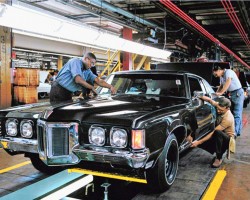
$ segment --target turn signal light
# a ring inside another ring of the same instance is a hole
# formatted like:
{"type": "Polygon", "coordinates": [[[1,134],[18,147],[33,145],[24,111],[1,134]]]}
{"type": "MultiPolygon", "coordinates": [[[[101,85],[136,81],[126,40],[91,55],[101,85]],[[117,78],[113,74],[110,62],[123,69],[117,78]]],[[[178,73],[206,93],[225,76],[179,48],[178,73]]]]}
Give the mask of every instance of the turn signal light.
{"type": "Polygon", "coordinates": [[[135,149],[140,149],[145,148],[145,131],[143,130],[132,130],[132,148],[135,149]]]}

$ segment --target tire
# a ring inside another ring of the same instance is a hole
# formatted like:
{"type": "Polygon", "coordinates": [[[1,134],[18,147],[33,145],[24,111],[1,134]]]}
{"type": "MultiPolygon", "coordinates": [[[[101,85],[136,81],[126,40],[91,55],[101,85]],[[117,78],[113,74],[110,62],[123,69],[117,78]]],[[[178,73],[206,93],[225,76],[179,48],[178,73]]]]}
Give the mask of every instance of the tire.
{"type": "Polygon", "coordinates": [[[175,180],[177,173],[178,169],[179,157],[178,143],[176,138],[174,134],[171,134],[167,139],[166,144],[163,151],[160,156],[155,167],[147,172],[147,182],[148,182],[151,189],[156,192],[163,192],[167,190],[171,187],[175,180]]]}
{"type": "Polygon", "coordinates": [[[38,93],[39,100],[40,99],[44,99],[45,98],[47,93],[45,92],[42,92],[38,93]]]}
{"type": "Polygon", "coordinates": [[[48,166],[40,159],[38,154],[31,154],[33,155],[29,155],[29,157],[33,166],[34,166],[34,168],[41,172],[49,175],[59,172],[64,169],[61,167],[52,167],[48,166]]]}

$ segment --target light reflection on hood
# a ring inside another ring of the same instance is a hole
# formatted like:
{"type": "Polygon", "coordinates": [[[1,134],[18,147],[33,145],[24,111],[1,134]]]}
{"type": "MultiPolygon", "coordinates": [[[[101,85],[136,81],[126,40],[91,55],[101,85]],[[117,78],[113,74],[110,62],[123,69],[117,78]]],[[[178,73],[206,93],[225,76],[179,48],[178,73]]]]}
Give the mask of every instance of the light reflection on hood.
{"type": "Polygon", "coordinates": [[[70,105],[63,108],[65,110],[78,109],[82,109],[84,107],[98,107],[111,106],[118,105],[127,104],[131,102],[123,101],[104,101],[102,102],[98,101],[98,102],[96,101],[92,101],[91,104],[88,103],[80,105],[70,105]]]}
{"type": "Polygon", "coordinates": [[[99,114],[101,117],[103,115],[108,116],[112,116],[121,115],[135,113],[139,111],[126,110],[124,111],[120,111],[108,113],[103,114],[99,114]]]}

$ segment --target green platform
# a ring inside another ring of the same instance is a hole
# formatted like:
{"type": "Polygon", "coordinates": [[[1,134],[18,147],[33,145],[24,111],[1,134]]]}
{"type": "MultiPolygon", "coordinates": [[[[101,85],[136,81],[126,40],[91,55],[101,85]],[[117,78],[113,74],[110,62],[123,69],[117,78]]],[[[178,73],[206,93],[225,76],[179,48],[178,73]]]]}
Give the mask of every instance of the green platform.
{"type": "Polygon", "coordinates": [[[0,198],[0,200],[24,200],[45,199],[52,199],[54,200],[58,198],[55,197],[61,197],[59,199],[71,193],[93,181],[93,177],[92,175],[88,175],[77,173],[70,173],[66,170],[63,171],[58,173],[54,175],[28,186],[9,194],[0,198]],[[76,186],[72,185],[76,183],[76,186]]]}

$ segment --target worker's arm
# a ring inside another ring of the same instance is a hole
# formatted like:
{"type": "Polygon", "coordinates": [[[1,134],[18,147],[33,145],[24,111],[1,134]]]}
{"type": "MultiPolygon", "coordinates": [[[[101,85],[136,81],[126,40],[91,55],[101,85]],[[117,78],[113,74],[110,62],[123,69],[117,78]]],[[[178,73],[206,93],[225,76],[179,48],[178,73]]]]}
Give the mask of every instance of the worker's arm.
{"type": "Polygon", "coordinates": [[[97,77],[95,79],[95,83],[100,86],[103,87],[110,89],[111,93],[114,94],[116,93],[116,89],[110,84],[109,84],[103,80],[97,77]]]}
{"type": "Polygon", "coordinates": [[[198,147],[196,146],[200,145],[211,138],[215,130],[223,131],[225,128],[219,124],[219,125],[215,127],[214,131],[211,132],[203,138],[199,140],[197,140],[193,142],[192,143],[191,147],[198,147]]]}
{"type": "Polygon", "coordinates": [[[76,83],[81,85],[82,86],[91,90],[95,93],[97,94],[97,92],[95,90],[94,86],[93,86],[85,81],[86,80],[82,79],[80,75],[77,75],[74,80],[75,80],[76,83]]]}
{"type": "Polygon", "coordinates": [[[210,139],[212,136],[214,132],[213,130],[212,132],[211,132],[203,138],[199,140],[193,141],[191,145],[191,147],[196,147],[206,141],[210,139]]]}
{"type": "Polygon", "coordinates": [[[201,99],[208,102],[214,106],[217,107],[218,103],[213,100],[209,97],[205,96],[203,96],[199,98],[201,99]]]}
{"type": "Polygon", "coordinates": [[[219,87],[216,93],[219,97],[220,96],[224,94],[228,89],[231,83],[232,79],[230,76],[229,79],[228,77],[225,83],[222,87],[219,87]]]}

